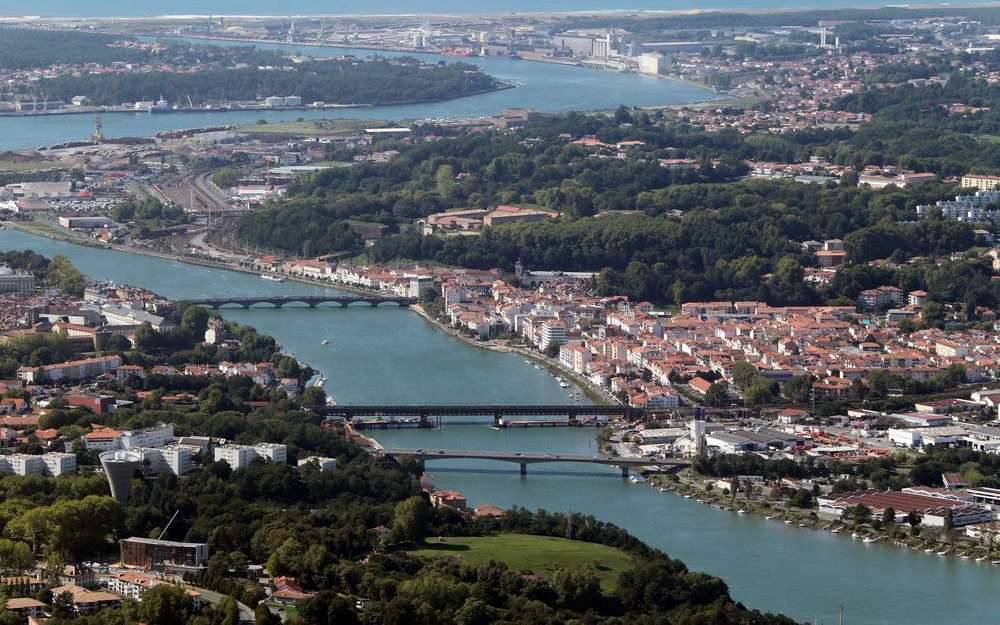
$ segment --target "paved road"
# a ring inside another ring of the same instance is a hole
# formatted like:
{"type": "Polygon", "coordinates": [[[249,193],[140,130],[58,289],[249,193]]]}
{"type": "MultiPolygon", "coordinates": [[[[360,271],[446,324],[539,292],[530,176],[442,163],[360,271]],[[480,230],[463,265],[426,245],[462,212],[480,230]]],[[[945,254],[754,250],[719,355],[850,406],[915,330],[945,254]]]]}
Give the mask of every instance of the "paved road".
{"type": "MultiPolygon", "coordinates": [[[[213,605],[218,605],[226,595],[207,589],[194,586],[186,583],[185,586],[201,594],[205,601],[213,605]]],[[[239,613],[240,622],[251,623],[255,622],[255,614],[253,610],[241,602],[237,602],[239,613]]]]}

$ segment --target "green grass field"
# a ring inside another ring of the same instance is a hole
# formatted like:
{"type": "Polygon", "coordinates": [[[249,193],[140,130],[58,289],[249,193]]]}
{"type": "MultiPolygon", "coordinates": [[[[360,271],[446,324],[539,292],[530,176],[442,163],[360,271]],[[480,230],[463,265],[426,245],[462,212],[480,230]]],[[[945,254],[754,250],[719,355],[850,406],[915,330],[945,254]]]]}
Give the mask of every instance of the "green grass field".
{"type": "Polygon", "coordinates": [[[603,545],[557,538],[517,534],[502,534],[497,536],[475,537],[453,537],[430,540],[424,547],[411,551],[413,555],[427,557],[456,556],[468,565],[477,566],[493,560],[506,562],[514,571],[527,570],[540,575],[551,576],[557,569],[590,571],[597,575],[605,592],[614,590],[619,574],[631,566],[633,558],[622,551],[603,545]]]}

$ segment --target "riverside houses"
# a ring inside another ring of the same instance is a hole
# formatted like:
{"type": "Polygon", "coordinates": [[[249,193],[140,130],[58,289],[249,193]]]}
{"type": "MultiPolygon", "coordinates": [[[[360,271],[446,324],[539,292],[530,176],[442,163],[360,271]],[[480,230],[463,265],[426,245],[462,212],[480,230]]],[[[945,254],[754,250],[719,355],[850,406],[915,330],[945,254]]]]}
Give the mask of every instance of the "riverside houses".
{"type": "MultiPolygon", "coordinates": [[[[519,263],[515,273],[522,288],[504,280],[501,272],[419,266],[399,268],[340,266],[330,274],[330,281],[392,294],[410,292],[412,276],[421,276],[422,284],[438,286],[448,323],[482,339],[503,334],[518,335],[540,352],[557,345],[556,363],[636,406],[667,410],[705,394],[714,379],[732,384],[735,364],[748,362],[766,379],[782,382],[797,376],[812,376],[812,392],[819,398],[842,398],[849,392],[851,385],[878,371],[925,381],[955,365],[963,368],[969,381],[980,381],[999,374],[1000,340],[996,333],[974,328],[958,331],[927,329],[905,334],[884,321],[884,307],[904,305],[911,295],[893,287],[882,287],[863,294],[858,306],[773,306],[757,301],[685,302],[678,313],[659,313],[649,302],[633,302],[622,296],[594,296],[590,289],[592,274],[526,271],[519,263]]],[[[831,240],[813,245],[832,251],[842,250],[842,241],[831,240]]],[[[924,426],[937,415],[904,416],[924,426]]]]}

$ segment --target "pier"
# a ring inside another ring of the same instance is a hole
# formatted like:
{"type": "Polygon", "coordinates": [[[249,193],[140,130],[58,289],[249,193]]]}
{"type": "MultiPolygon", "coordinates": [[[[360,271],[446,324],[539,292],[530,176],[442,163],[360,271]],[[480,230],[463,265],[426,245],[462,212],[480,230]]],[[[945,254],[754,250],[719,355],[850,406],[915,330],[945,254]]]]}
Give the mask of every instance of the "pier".
{"type": "Polygon", "coordinates": [[[323,304],[336,304],[344,308],[359,303],[365,303],[372,307],[377,307],[385,303],[394,304],[400,307],[409,307],[417,302],[416,298],[384,296],[353,295],[337,296],[303,295],[297,296],[232,297],[224,298],[212,298],[187,300],[189,303],[214,309],[218,309],[228,305],[237,306],[248,309],[256,305],[269,305],[275,308],[281,308],[288,304],[303,304],[310,308],[316,308],[323,304]]]}
{"type": "Polygon", "coordinates": [[[690,466],[690,461],[676,458],[659,459],[564,453],[552,453],[485,451],[444,449],[384,449],[377,453],[384,456],[414,458],[422,461],[456,459],[492,460],[519,464],[521,475],[527,475],[527,465],[542,463],[585,463],[619,467],[623,477],[628,477],[630,469],[636,470],[641,473],[645,470],[670,470],[690,466]]]}

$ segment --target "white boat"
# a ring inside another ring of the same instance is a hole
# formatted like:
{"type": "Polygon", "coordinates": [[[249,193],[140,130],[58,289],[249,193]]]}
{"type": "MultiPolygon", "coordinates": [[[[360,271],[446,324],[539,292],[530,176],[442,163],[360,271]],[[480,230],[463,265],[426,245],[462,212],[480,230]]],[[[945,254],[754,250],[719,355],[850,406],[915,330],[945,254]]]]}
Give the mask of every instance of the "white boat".
{"type": "Polygon", "coordinates": [[[791,525],[795,522],[791,520],[786,520],[783,522],[787,525],[791,525]]]}
{"type": "Polygon", "coordinates": [[[864,543],[872,543],[876,542],[881,538],[877,537],[873,538],[871,537],[865,537],[863,540],[864,543]]]}
{"type": "Polygon", "coordinates": [[[260,277],[265,280],[276,282],[286,282],[286,277],[270,274],[261,274],[260,277]]]}
{"type": "Polygon", "coordinates": [[[924,553],[932,553],[936,550],[933,548],[926,548],[925,550],[924,548],[924,553]]]}
{"type": "Polygon", "coordinates": [[[737,510],[737,512],[738,515],[745,515],[746,513],[746,511],[742,509],[737,510]]]}
{"type": "Polygon", "coordinates": [[[802,528],[808,527],[807,524],[803,523],[799,523],[798,525],[801,529],[802,528]]]}
{"type": "Polygon", "coordinates": [[[327,339],[325,339],[321,341],[322,346],[323,345],[327,345],[329,344],[329,340],[327,339]]]}
{"type": "Polygon", "coordinates": [[[836,534],[840,533],[840,528],[835,528],[831,530],[831,533],[836,534]]]}
{"type": "Polygon", "coordinates": [[[771,520],[775,518],[775,515],[767,515],[769,516],[765,516],[765,520],[771,520]]]}
{"type": "Polygon", "coordinates": [[[860,535],[857,532],[853,532],[851,535],[852,540],[853,539],[857,539],[860,535]]]}
{"type": "Polygon", "coordinates": [[[946,548],[945,550],[937,552],[937,555],[942,557],[948,555],[949,552],[946,548]]]}
{"type": "Polygon", "coordinates": [[[657,490],[659,490],[659,492],[664,493],[668,492],[668,489],[661,487],[657,490]]]}
{"type": "Polygon", "coordinates": [[[569,388],[570,386],[569,384],[563,381],[564,382],[560,382],[559,385],[562,388],[569,388]]]}
{"type": "Polygon", "coordinates": [[[641,483],[645,481],[642,477],[633,476],[629,478],[631,483],[637,483],[635,484],[641,483]]]}
{"type": "Polygon", "coordinates": [[[976,557],[976,562],[981,562],[987,559],[988,559],[989,555],[988,554],[981,557],[977,558],[976,557]]]}

